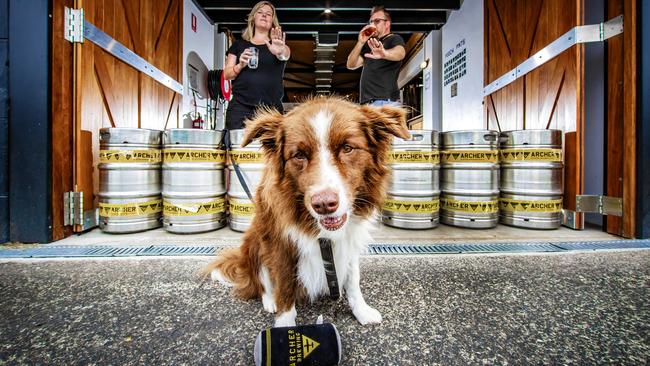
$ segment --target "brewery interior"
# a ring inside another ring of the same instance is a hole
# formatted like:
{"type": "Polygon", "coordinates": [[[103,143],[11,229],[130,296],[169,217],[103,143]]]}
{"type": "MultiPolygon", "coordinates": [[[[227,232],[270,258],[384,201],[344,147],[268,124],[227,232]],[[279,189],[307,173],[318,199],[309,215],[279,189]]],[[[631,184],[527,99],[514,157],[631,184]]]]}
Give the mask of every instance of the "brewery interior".
{"type": "MultiPolygon", "coordinates": [[[[442,1],[383,1],[392,14],[391,30],[404,38],[406,54],[397,80],[402,104],[407,111],[407,125],[419,139],[394,142],[393,153],[408,152],[411,159],[394,160],[388,199],[394,207],[384,206],[375,226],[374,241],[381,244],[599,241],[649,237],[648,209],[647,148],[640,143],[647,132],[636,93],[640,93],[635,76],[641,65],[637,59],[636,20],[628,21],[628,1],[565,2],[557,0],[528,4],[512,1],[446,0],[442,1]],[[454,154],[466,152],[488,152],[488,158],[454,162],[454,154]],[[550,153],[539,160],[516,157],[520,151],[550,153]],[[435,203],[435,210],[416,210],[410,205],[435,203]]],[[[30,73],[44,86],[46,106],[41,110],[16,98],[11,111],[52,121],[46,134],[36,124],[2,130],[14,144],[2,157],[15,159],[29,151],[41,160],[24,168],[0,166],[11,173],[0,195],[4,218],[0,223],[0,242],[79,244],[237,244],[252,217],[242,202],[239,221],[226,213],[239,181],[231,164],[225,162],[209,167],[211,176],[191,176],[210,186],[222,185],[223,210],[200,216],[188,206],[215,201],[214,192],[176,205],[185,215],[165,217],[160,207],[133,218],[110,214],[110,209],[128,204],[119,193],[124,188],[103,150],[130,149],[137,143],[166,157],[181,145],[187,150],[221,151],[227,95],[219,79],[228,46],[241,34],[254,1],[173,0],[163,3],[141,1],[140,10],[126,3],[102,4],[85,3],[83,13],[73,11],[76,1],[53,0],[51,30],[30,40],[51,43],[44,51],[45,63],[12,73],[30,73]],[[191,134],[174,129],[213,132],[213,145],[192,146],[191,134]],[[28,182],[34,182],[43,202],[23,205],[28,182]],[[135,137],[122,134],[119,129],[139,129],[135,137]],[[149,130],[159,131],[159,142],[149,135],[149,130]],[[25,134],[42,143],[27,143],[25,134]],[[117,146],[132,137],[131,146],[117,146]]],[[[277,14],[292,52],[284,71],[284,105],[286,111],[310,96],[338,95],[358,102],[360,70],[347,70],[346,59],[375,2],[275,1],[277,14]]],[[[158,161],[156,178],[139,176],[159,189],[157,199],[137,197],[131,204],[150,203],[163,197],[174,168],[158,161]]],[[[241,169],[253,192],[262,165],[242,160],[241,169]]],[[[257,153],[254,146],[240,151],[257,153]]],[[[22,91],[9,89],[10,97],[22,91]]]]}
{"type": "Polygon", "coordinates": [[[365,253],[344,245],[357,240],[335,241],[329,254],[326,241],[300,236],[295,254],[283,242],[237,251],[256,210],[251,197],[265,163],[258,144],[241,147],[242,131],[228,131],[230,146],[225,146],[224,117],[233,86],[220,80],[226,52],[233,39],[241,38],[248,13],[259,0],[0,0],[0,364],[286,365],[281,357],[305,356],[298,364],[383,365],[649,365],[650,351],[650,0],[272,0],[292,54],[283,70],[284,109],[289,111],[307,97],[337,95],[357,104],[361,69],[347,70],[346,59],[373,6],[383,4],[392,14],[391,30],[405,40],[405,52],[397,80],[411,138],[393,140],[387,160],[391,170],[387,197],[380,209],[365,253]],[[226,287],[212,263],[238,254],[249,255],[221,273],[247,285],[226,287]],[[296,336],[279,345],[276,331],[296,330],[296,336]],[[308,327],[329,329],[327,339],[302,331],[308,327]],[[308,293],[311,301],[290,301],[308,293]]]}

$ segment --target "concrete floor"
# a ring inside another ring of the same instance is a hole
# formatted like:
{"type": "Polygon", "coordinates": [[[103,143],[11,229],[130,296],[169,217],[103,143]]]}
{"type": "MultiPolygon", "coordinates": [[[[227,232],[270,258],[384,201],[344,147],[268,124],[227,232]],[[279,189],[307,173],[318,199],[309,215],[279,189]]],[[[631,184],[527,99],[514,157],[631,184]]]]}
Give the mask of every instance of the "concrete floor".
{"type": "MultiPolygon", "coordinates": [[[[590,364],[643,365],[650,361],[650,250],[514,255],[449,255],[398,257],[365,256],[361,261],[362,286],[367,302],[383,314],[384,321],[381,325],[363,326],[357,323],[344,301],[323,300],[298,307],[298,323],[311,323],[320,314],[337,326],[342,336],[344,365],[361,365],[590,364]]],[[[261,301],[245,302],[233,299],[224,286],[200,281],[196,272],[211,261],[210,257],[176,259],[34,260],[17,260],[0,263],[0,364],[188,364],[251,365],[254,339],[260,330],[273,324],[273,316],[262,311],[261,301]]]]}
{"type": "MultiPolygon", "coordinates": [[[[376,243],[390,244],[413,243],[490,242],[514,242],[543,241],[548,242],[571,241],[585,241],[616,240],[621,238],[606,233],[595,227],[589,227],[584,230],[578,231],[563,227],[556,230],[530,230],[500,225],[493,229],[473,230],[444,225],[428,230],[405,230],[377,224],[373,233],[373,237],[376,243]]],[[[243,234],[231,230],[226,227],[218,230],[206,233],[186,235],[181,235],[169,233],[160,228],[144,232],[129,234],[108,234],[95,229],[80,235],[74,235],[54,243],[58,245],[86,245],[109,244],[147,245],[158,244],[181,244],[179,243],[238,245],[243,234]]]]}

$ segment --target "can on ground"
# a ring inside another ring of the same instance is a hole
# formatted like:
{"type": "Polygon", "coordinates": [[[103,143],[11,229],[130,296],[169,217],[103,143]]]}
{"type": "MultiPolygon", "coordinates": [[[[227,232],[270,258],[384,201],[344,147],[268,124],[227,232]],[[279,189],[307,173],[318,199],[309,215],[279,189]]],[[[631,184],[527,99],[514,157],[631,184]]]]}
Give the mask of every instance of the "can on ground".
{"type": "Polygon", "coordinates": [[[563,167],[562,130],[547,130],[535,129],[502,132],[500,136],[501,144],[500,156],[501,172],[500,189],[501,193],[499,214],[501,223],[519,227],[537,229],[556,229],[560,227],[563,192],[563,167]]]}
{"type": "Polygon", "coordinates": [[[472,130],[470,131],[451,131],[442,133],[441,170],[441,197],[440,201],[441,213],[441,221],[446,224],[469,228],[491,228],[496,226],[498,222],[499,174],[498,147],[498,132],[489,130],[472,130]]]}
{"type": "Polygon", "coordinates": [[[110,233],[128,233],[142,231],[159,227],[162,210],[160,166],[161,168],[161,131],[145,129],[129,128],[102,128],[100,132],[99,173],[99,226],[102,231],[110,233]]]}
{"type": "Polygon", "coordinates": [[[253,197],[261,179],[264,167],[264,159],[260,143],[257,141],[250,142],[245,148],[241,146],[245,130],[239,129],[237,130],[230,130],[230,149],[228,152],[228,190],[229,224],[231,229],[236,231],[243,232],[247,230],[250,226],[255,213],[255,209],[254,202],[250,200],[244,188],[244,183],[253,197]],[[236,171],[237,168],[244,182],[241,181],[236,171]]]}
{"type": "Polygon", "coordinates": [[[407,229],[428,229],[438,226],[439,220],[439,197],[440,193],[439,180],[440,161],[439,156],[439,132],[430,130],[410,130],[411,137],[406,140],[394,136],[388,158],[388,162],[391,172],[387,195],[382,208],[382,222],[390,226],[407,229]]]}
{"type": "Polygon", "coordinates": [[[226,217],[225,196],[226,192],[225,175],[225,168],[226,154],[224,144],[224,132],[220,131],[197,129],[167,129],[163,135],[163,162],[162,166],[163,182],[162,194],[163,198],[163,226],[166,231],[183,234],[205,232],[224,227],[227,221],[226,217]]]}

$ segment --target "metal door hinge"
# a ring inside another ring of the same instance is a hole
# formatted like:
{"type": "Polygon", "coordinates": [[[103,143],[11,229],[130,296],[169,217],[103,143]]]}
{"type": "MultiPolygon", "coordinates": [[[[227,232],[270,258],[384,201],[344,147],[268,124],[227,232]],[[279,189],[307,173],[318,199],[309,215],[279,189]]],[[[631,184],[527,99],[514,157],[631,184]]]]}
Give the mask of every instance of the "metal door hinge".
{"type": "Polygon", "coordinates": [[[83,196],[83,192],[74,192],[64,192],[64,226],[76,225],[81,226],[81,230],[84,231],[97,226],[99,221],[98,210],[94,209],[85,211],[83,209],[84,205],[83,196]]]}
{"type": "Polygon", "coordinates": [[[623,206],[621,198],[597,195],[576,195],[576,212],[584,212],[597,213],[603,215],[622,216],[623,206]]]}
{"type": "Polygon", "coordinates": [[[64,14],[64,38],[70,42],[75,43],[83,43],[84,39],[84,9],[74,9],[65,7],[64,14]]]}

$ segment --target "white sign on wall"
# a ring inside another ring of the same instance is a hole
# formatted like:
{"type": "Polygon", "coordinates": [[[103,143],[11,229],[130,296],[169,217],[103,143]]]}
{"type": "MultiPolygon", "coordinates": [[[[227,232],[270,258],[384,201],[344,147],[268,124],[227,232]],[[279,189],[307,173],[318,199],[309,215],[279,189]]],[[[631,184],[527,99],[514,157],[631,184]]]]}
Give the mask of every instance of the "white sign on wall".
{"type": "Polygon", "coordinates": [[[443,116],[442,131],[456,130],[481,129],[485,127],[483,119],[483,69],[484,65],[483,24],[483,0],[465,0],[459,10],[452,12],[447,22],[442,28],[442,92],[443,116]]]}

